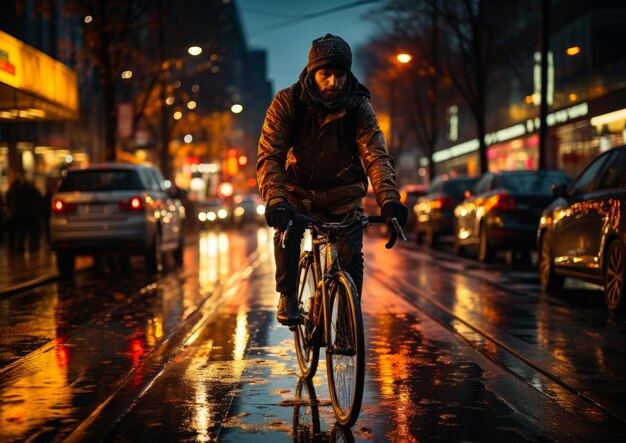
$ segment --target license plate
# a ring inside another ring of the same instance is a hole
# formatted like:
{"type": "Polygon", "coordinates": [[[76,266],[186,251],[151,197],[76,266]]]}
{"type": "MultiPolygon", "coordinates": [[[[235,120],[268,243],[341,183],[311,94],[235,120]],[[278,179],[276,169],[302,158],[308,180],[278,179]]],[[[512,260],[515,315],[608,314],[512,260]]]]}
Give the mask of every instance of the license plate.
{"type": "Polygon", "coordinates": [[[83,205],[83,213],[86,214],[102,214],[104,211],[104,205],[83,205]]]}

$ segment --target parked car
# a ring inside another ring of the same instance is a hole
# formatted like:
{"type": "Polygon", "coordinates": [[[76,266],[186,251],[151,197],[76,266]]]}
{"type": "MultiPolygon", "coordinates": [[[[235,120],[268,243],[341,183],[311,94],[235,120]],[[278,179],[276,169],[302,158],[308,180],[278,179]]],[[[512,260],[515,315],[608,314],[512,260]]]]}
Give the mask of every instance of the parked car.
{"type": "Polygon", "coordinates": [[[465,191],[471,189],[476,181],[476,177],[460,176],[451,177],[446,174],[435,178],[432,182],[426,194],[418,199],[416,204],[409,208],[415,216],[416,222],[415,228],[417,244],[425,240],[426,244],[431,247],[436,246],[441,235],[453,235],[454,217],[454,209],[464,198],[465,191]]]}
{"type": "Polygon", "coordinates": [[[200,200],[195,203],[198,224],[201,229],[209,229],[227,226],[231,224],[232,220],[231,217],[232,213],[227,203],[222,199],[214,198],[204,200],[200,200]]]}
{"type": "Polygon", "coordinates": [[[411,232],[415,230],[416,219],[415,214],[412,210],[418,199],[426,194],[428,186],[423,184],[408,184],[410,185],[405,185],[400,188],[400,201],[409,209],[408,214],[407,221],[403,229],[407,232],[411,232]]]}
{"type": "Polygon", "coordinates": [[[540,279],[542,288],[547,292],[561,290],[565,277],[571,277],[603,285],[606,305],[610,311],[617,312],[624,309],[624,296],[626,278],[626,167],[626,145],[605,152],[592,161],[568,187],[555,188],[556,200],[544,210],[537,233],[540,279]]]}
{"type": "Polygon", "coordinates": [[[97,255],[111,253],[119,253],[123,255],[144,255],[150,272],[159,272],[162,268],[164,251],[172,251],[176,262],[182,264],[184,242],[182,224],[185,214],[184,206],[169,194],[162,175],[155,167],[135,164],[103,163],[80,169],[69,169],[63,176],[58,188],[52,197],[52,208],[50,220],[50,237],[52,248],[56,254],[58,270],[62,276],[69,276],[74,272],[75,255],[97,255]]]}
{"type": "Polygon", "coordinates": [[[263,225],[266,223],[264,217],[265,211],[265,207],[260,197],[256,194],[247,194],[245,195],[236,195],[233,199],[233,216],[235,224],[241,226],[247,223],[254,223],[263,225]]]}
{"type": "Polygon", "coordinates": [[[467,246],[478,246],[478,259],[483,262],[490,262],[497,250],[512,250],[515,254],[519,253],[523,261],[530,261],[530,251],[535,249],[536,241],[536,229],[543,210],[552,202],[551,185],[563,186],[568,184],[571,180],[566,174],[556,171],[505,171],[485,173],[481,176],[465,200],[454,209],[455,218],[454,227],[455,252],[461,256],[467,246]]]}

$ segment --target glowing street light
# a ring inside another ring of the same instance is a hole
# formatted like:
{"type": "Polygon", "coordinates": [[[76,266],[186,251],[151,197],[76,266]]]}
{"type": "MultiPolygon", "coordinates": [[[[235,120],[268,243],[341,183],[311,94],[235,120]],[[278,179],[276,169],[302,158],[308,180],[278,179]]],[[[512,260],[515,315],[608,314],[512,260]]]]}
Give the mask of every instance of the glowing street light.
{"type": "Polygon", "coordinates": [[[175,113],[174,111],[173,118],[176,120],[180,120],[182,117],[182,112],[180,111],[176,111],[175,113]]]}
{"type": "Polygon", "coordinates": [[[407,63],[411,61],[413,57],[409,54],[405,53],[401,53],[397,55],[396,58],[400,63],[407,63]]]}
{"type": "Polygon", "coordinates": [[[192,100],[187,103],[187,105],[188,109],[192,110],[196,108],[197,107],[197,103],[194,101],[192,100]]]}
{"type": "Polygon", "coordinates": [[[131,78],[133,74],[131,70],[126,70],[122,72],[121,77],[123,79],[129,79],[131,78]]]}
{"type": "Polygon", "coordinates": [[[84,17],[84,23],[86,23],[87,24],[92,22],[93,18],[91,15],[88,15],[84,17]]]}
{"type": "Polygon", "coordinates": [[[238,114],[242,112],[243,110],[243,106],[240,104],[235,104],[231,106],[231,111],[236,114],[238,114]]]}
{"type": "Polygon", "coordinates": [[[197,56],[201,54],[202,52],[202,48],[198,46],[192,46],[188,48],[188,53],[193,56],[197,56]]]}
{"type": "Polygon", "coordinates": [[[581,49],[579,46],[573,46],[566,49],[566,51],[567,55],[572,56],[576,55],[580,53],[581,49]]]}

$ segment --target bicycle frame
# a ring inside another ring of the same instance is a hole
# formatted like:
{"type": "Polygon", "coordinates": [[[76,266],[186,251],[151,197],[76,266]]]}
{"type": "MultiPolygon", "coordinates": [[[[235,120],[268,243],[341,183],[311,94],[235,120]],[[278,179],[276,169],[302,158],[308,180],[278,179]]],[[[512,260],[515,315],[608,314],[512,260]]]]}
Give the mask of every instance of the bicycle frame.
{"type": "Polygon", "coordinates": [[[314,326],[317,328],[323,327],[323,344],[328,343],[330,338],[328,335],[329,331],[326,326],[330,320],[328,316],[329,311],[328,306],[328,284],[333,275],[338,271],[342,270],[337,251],[336,243],[330,239],[328,234],[319,234],[314,226],[307,226],[311,233],[311,237],[313,261],[314,277],[316,289],[320,290],[322,299],[321,304],[317,309],[322,309],[321,314],[318,318],[323,320],[314,326]],[[324,245],[326,250],[321,250],[324,245]],[[325,257],[322,263],[322,255],[325,257]]]}

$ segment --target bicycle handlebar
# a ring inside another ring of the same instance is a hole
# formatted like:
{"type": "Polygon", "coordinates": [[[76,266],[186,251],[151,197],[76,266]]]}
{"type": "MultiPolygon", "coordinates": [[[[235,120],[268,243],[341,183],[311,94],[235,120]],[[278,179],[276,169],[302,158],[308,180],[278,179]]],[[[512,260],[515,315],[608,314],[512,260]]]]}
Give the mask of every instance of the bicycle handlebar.
{"type": "MultiPolygon", "coordinates": [[[[385,218],[381,216],[363,216],[357,217],[344,223],[331,223],[312,216],[301,214],[296,214],[293,219],[289,221],[285,230],[282,234],[281,247],[285,249],[285,243],[293,223],[306,224],[313,224],[323,229],[325,228],[330,229],[345,230],[356,224],[361,224],[362,228],[374,223],[384,223],[388,224],[385,218]]],[[[406,237],[397,219],[394,217],[390,219],[392,229],[391,230],[389,239],[385,245],[386,249],[391,249],[395,244],[399,233],[401,240],[407,241],[406,237]]]]}

